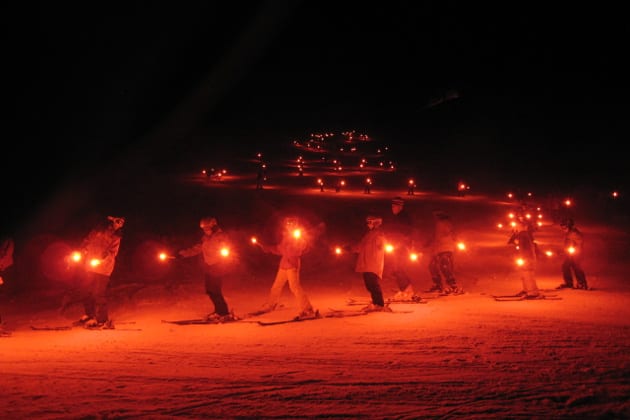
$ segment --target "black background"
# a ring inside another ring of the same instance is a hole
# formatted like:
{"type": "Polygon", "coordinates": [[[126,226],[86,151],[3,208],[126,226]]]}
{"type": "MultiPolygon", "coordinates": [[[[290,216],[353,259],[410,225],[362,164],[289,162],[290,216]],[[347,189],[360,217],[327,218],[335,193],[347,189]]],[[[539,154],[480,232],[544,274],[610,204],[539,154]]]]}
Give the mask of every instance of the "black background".
{"type": "Polygon", "coordinates": [[[8,113],[2,153],[4,189],[3,221],[22,216],[67,180],[97,171],[133,150],[150,150],[163,165],[167,157],[176,161],[178,148],[225,149],[225,143],[215,144],[211,133],[231,133],[259,148],[261,141],[283,143],[312,132],[355,129],[396,146],[405,164],[468,173],[493,171],[503,180],[543,184],[618,187],[625,182],[625,159],[620,151],[627,135],[621,120],[625,103],[623,57],[626,31],[621,11],[600,6],[487,3],[394,1],[375,5],[363,2],[289,1],[216,4],[205,2],[56,3],[47,2],[2,6],[7,33],[4,60],[8,113]],[[440,102],[450,91],[458,97],[440,102]]]}

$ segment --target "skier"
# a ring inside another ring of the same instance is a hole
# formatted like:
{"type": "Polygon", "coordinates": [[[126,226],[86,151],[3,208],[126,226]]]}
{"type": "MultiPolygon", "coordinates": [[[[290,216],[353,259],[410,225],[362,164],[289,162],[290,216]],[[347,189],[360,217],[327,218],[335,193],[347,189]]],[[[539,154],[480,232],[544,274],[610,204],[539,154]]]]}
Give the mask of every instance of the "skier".
{"type": "Polygon", "coordinates": [[[279,243],[275,245],[266,245],[259,242],[255,243],[262,248],[263,252],[281,256],[276,276],[271,288],[267,301],[263,306],[260,312],[269,312],[275,310],[279,302],[284,287],[287,283],[297,302],[300,309],[300,311],[296,318],[306,318],[316,316],[317,312],[313,307],[302,287],[300,279],[301,263],[301,256],[307,252],[309,245],[309,239],[307,234],[300,225],[296,217],[285,217],[283,221],[282,232],[282,236],[279,243]]]}
{"type": "Polygon", "coordinates": [[[517,258],[516,262],[521,279],[523,288],[521,292],[517,293],[516,296],[522,296],[527,299],[535,299],[541,297],[535,278],[535,273],[537,258],[536,245],[532,231],[526,219],[519,216],[516,220],[516,225],[512,235],[508,241],[508,245],[515,245],[517,258]]]}
{"type": "Polygon", "coordinates": [[[368,230],[362,238],[359,244],[351,250],[358,254],[355,267],[355,272],[362,274],[365,286],[371,295],[371,304],[362,309],[365,311],[387,311],[389,308],[385,306],[382,290],[380,282],[383,275],[385,255],[385,237],[381,228],[382,222],[382,218],[374,215],[370,215],[365,218],[368,230]]]}
{"type": "Polygon", "coordinates": [[[424,245],[431,248],[431,258],[429,264],[429,269],[433,283],[428,292],[437,292],[447,294],[459,294],[463,292],[457,284],[454,274],[454,253],[456,249],[456,239],[452,222],[450,216],[445,211],[437,210],[432,213],[434,221],[434,230],[432,238],[424,245]],[[442,286],[445,280],[447,287],[442,286]]]}
{"type": "MultiPolygon", "coordinates": [[[[14,242],[12,238],[7,236],[8,237],[0,237],[0,285],[4,284],[3,276],[6,274],[6,270],[13,265],[14,242]]],[[[0,316],[0,336],[3,331],[2,326],[2,319],[0,316]]]]}
{"type": "Polygon", "coordinates": [[[111,275],[114,269],[122,238],[121,231],[126,219],[121,217],[108,216],[106,225],[97,227],[91,230],[82,243],[82,261],[84,261],[84,276],[80,292],[82,299],[85,313],[76,324],[85,326],[87,328],[114,328],[113,324],[108,315],[107,298],[107,289],[111,275]]]}
{"type": "Polygon", "coordinates": [[[410,216],[404,207],[404,200],[400,197],[394,197],[391,201],[391,211],[388,216],[384,219],[383,228],[387,241],[394,246],[394,251],[386,254],[385,258],[384,277],[394,280],[397,285],[398,290],[394,297],[395,300],[413,300],[418,298],[415,294],[411,279],[408,272],[410,262],[408,255],[414,246],[414,228],[412,220],[410,216]]]}
{"type": "Polygon", "coordinates": [[[573,219],[567,218],[561,223],[561,227],[565,233],[564,244],[565,257],[561,267],[564,282],[557,289],[569,288],[573,288],[573,274],[577,282],[575,288],[587,290],[588,288],[585,272],[582,267],[583,235],[580,230],[576,227],[573,219]]]}
{"type": "Polygon", "coordinates": [[[14,242],[12,238],[7,236],[8,237],[1,237],[0,240],[0,285],[4,283],[2,276],[7,269],[13,265],[14,242]]]}
{"type": "Polygon", "coordinates": [[[204,284],[206,293],[214,305],[214,312],[209,314],[206,318],[210,321],[222,323],[236,320],[236,317],[230,311],[223,295],[222,288],[224,279],[229,271],[228,261],[229,253],[229,241],[228,237],[219,226],[216,218],[212,217],[205,217],[200,220],[199,225],[203,232],[201,241],[189,248],[183,249],[177,253],[184,258],[193,257],[202,253],[203,259],[204,284]]]}

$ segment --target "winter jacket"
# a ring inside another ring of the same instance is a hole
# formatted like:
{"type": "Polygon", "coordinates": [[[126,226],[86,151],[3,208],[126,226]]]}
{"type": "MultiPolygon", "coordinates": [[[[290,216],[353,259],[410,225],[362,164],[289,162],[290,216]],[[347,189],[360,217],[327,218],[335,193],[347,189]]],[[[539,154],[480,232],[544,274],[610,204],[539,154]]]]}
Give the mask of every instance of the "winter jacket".
{"type": "Polygon", "coordinates": [[[531,232],[527,230],[521,230],[514,233],[508,242],[508,244],[512,244],[516,246],[518,252],[518,256],[531,263],[536,261],[537,257],[537,247],[534,240],[533,236],[531,232]]]}
{"type": "Polygon", "coordinates": [[[203,254],[203,260],[206,265],[211,266],[218,264],[224,261],[226,259],[221,254],[221,249],[229,245],[228,242],[228,236],[220,229],[219,229],[210,235],[203,234],[200,242],[189,248],[181,250],[179,254],[184,257],[190,257],[203,254]]]}
{"type": "Polygon", "coordinates": [[[305,237],[295,238],[289,232],[285,232],[280,242],[276,245],[261,245],[262,249],[266,252],[282,256],[278,267],[281,269],[300,269],[301,257],[308,249],[308,241],[305,237]]]}
{"type": "Polygon", "coordinates": [[[103,275],[110,276],[114,268],[121,241],[121,235],[110,227],[92,230],[84,240],[82,248],[85,260],[86,271],[92,272],[103,275]],[[99,264],[94,265],[90,262],[95,259],[100,260],[99,264]]]}
{"type": "Polygon", "coordinates": [[[381,279],[383,275],[385,251],[385,238],[380,226],[367,232],[363,237],[358,246],[354,249],[358,254],[355,269],[355,271],[360,273],[367,272],[371,272],[376,274],[381,279]]]}
{"type": "Polygon", "coordinates": [[[410,248],[412,247],[415,234],[414,235],[413,221],[407,212],[403,209],[397,214],[390,213],[384,220],[382,227],[387,241],[392,243],[396,247],[403,247],[410,248]]]}
{"type": "Polygon", "coordinates": [[[429,243],[433,256],[444,252],[456,252],[456,238],[452,222],[448,219],[437,219],[435,222],[433,236],[429,243]]]}
{"type": "Polygon", "coordinates": [[[569,248],[569,247],[573,247],[575,251],[573,255],[578,257],[582,253],[583,245],[583,236],[581,232],[577,228],[573,227],[574,228],[569,229],[565,236],[564,243],[565,250],[569,248]]]}
{"type": "Polygon", "coordinates": [[[0,273],[4,270],[13,265],[13,260],[14,244],[13,239],[7,238],[0,242],[0,273]]]}

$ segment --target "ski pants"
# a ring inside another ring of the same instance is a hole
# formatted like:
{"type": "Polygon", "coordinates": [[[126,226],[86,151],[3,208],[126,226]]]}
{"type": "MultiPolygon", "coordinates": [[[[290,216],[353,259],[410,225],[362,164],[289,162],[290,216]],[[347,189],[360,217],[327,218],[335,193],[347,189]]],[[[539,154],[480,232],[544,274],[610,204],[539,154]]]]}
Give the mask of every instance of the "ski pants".
{"type": "Polygon", "coordinates": [[[83,290],[83,303],[85,314],[90,317],[95,319],[99,323],[104,323],[108,321],[107,292],[107,287],[110,280],[109,276],[89,271],[85,273],[85,280],[83,290]]]}
{"type": "Polygon", "coordinates": [[[372,303],[380,306],[384,306],[384,300],[380,283],[380,279],[375,273],[371,272],[363,272],[362,274],[364,282],[366,289],[370,292],[371,296],[372,303]]]}
{"type": "Polygon", "coordinates": [[[453,256],[452,252],[447,251],[436,254],[432,257],[429,264],[429,269],[433,283],[441,288],[443,287],[443,281],[446,281],[447,285],[451,287],[457,287],[456,280],[453,273],[454,269],[453,256]]]}
{"type": "Polygon", "coordinates": [[[210,272],[207,269],[204,275],[204,281],[205,291],[214,305],[215,313],[221,316],[228,315],[229,311],[228,306],[225,300],[222,292],[223,276],[217,275],[210,272]]]}
{"type": "Polygon", "coordinates": [[[567,257],[564,261],[561,268],[564,281],[567,286],[573,287],[573,274],[575,274],[575,278],[578,286],[583,288],[587,288],[587,283],[585,273],[581,266],[579,259],[572,257],[567,257]]]}
{"type": "Polygon", "coordinates": [[[286,283],[288,283],[289,288],[295,297],[301,311],[311,310],[312,308],[311,304],[301,285],[300,280],[299,269],[295,268],[285,269],[279,268],[276,275],[274,282],[271,288],[269,298],[267,303],[274,307],[279,303],[282,292],[286,283]]]}

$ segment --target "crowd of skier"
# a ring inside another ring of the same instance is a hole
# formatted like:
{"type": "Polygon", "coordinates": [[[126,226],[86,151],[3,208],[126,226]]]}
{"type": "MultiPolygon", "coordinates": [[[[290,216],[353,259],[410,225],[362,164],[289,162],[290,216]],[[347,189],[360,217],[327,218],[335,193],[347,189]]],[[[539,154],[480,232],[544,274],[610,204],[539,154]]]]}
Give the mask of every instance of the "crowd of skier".
{"type": "MultiPolygon", "coordinates": [[[[369,214],[365,217],[365,230],[363,236],[344,248],[356,255],[354,271],[361,275],[371,301],[363,311],[389,311],[389,302],[419,302],[423,293],[454,295],[465,293],[455,279],[454,261],[458,243],[454,225],[449,214],[442,210],[433,210],[433,232],[422,244],[418,243],[418,236],[414,221],[405,208],[405,200],[398,196],[391,199],[391,212],[385,215],[369,214]],[[410,262],[425,251],[429,259],[427,267],[432,281],[430,288],[420,293],[415,289],[410,273],[410,262]],[[393,281],[399,289],[391,298],[384,298],[382,284],[384,278],[393,281]]],[[[90,231],[73,259],[83,267],[80,285],[80,299],[85,313],[75,324],[91,328],[114,328],[107,306],[108,288],[120,247],[125,217],[108,216],[104,222],[90,231]]],[[[297,216],[287,216],[282,221],[280,241],[275,244],[266,244],[251,238],[261,251],[279,257],[278,267],[266,301],[256,313],[260,314],[272,311],[278,307],[281,295],[286,284],[295,297],[299,311],[295,318],[307,318],[317,316],[317,312],[302,286],[300,276],[303,255],[309,252],[318,235],[316,231],[309,231],[297,216]]],[[[223,323],[240,319],[230,308],[223,294],[223,286],[232,272],[227,257],[231,243],[230,236],[221,227],[216,217],[208,216],[201,219],[199,224],[202,234],[198,242],[177,252],[180,258],[202,257],[205,291],[213,305],[213,310],[207,317],[209,322],[223,323]]],[[[542,296],[536,281],[536,265],[540,252],[534,237],[536,226],[528,220],[521,206],[517,212],[507,244],[513,246],[517,255],[517,268],[522,284],[521,291],[514,295],[525,299],[536,299],[542,296]]],[[[564,231],[564,255],[561,270],[563,282],[558,288],[589,289],[582,263],[583,236],[572,218],[565,218],[560,225],[564,231]]],[[[11,237],[4,237],[0,244],[0,286],[13,264],[14,243],[11,237]]]]}

